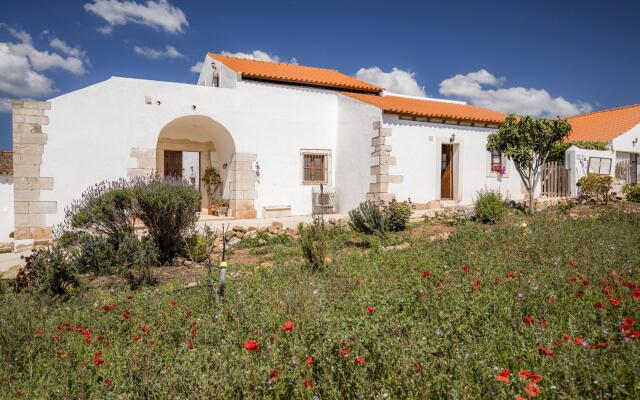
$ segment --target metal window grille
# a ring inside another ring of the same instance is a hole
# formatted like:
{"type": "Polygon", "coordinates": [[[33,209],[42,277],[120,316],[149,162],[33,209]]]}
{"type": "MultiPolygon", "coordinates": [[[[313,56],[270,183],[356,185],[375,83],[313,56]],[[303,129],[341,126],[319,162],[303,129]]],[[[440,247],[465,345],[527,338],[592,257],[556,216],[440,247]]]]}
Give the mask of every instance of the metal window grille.
{"type": "Polygon", "coordinates": [[[502,155],[500,151],[496,150],[492,150],[491,153],[491,171],[497,171],[501,169],[502,165],[502,155]]]}

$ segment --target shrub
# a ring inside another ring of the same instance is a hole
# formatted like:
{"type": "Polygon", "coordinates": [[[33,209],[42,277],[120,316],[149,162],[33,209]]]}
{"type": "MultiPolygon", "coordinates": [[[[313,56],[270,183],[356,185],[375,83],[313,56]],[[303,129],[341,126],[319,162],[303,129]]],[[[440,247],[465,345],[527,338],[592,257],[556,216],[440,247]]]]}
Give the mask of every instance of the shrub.
{"type": "Polygon", "coordinates": [[[201,233],[195,230],[185,238],[187,256],[195,262],[201,262],[206,260],[212,246],[215,235],[209,226],[205,226],[203,232],[201,233]]]}
{"type": "Polygon", "coordinates": [[[387,229],[393,232],[397,232],[406,230],[411,216],[411,205],[408,201],[398,202],[395,199],[383,206],[384,211],[387,215],[387,229]]]}
{"type": "Polygon", "coordinates": [[[151,236],[146,236],[139,240],[135,235],[126,235],[122,240],[117,252],[117,259],[119,264],[123,269],[123,273],[132,288],[137,288],[146,285],[154,284],[154,280],[151,271],[151,267],[157,265],[159,261],[160,252],[154,240],[151,236]]]}
{"type": "Polygon", "coordinates": [[[476,219],[483,223],[495,224],[497,222],[503,217],[506,211],[506,201],[500,192],[487,189],[482,189],[477,193],[477,197],[474,204],[476,219]]]}
{"type": "Polygon", "coordinates": [[[138,208],[137,216],[144,222],[150,234],[155,240],[160,250],[160,261],[167,262],[184,250],[184,238],[189,230],[193,229],[194,225],[197,220],[197,213],[200,209],[201,194],[192,186],[183,181],[156,177],[150,177],[137,180],[133,189],[138,208]]]}
{"type": "Polygon", "coordinates": [[[25,266],[21,269],[16,277],[15,284],[16,291],[33,290],[43,293],[59,295],[66,293],[68,289],[79,285],[79,281],[72,261],[68,253],[61,247],[55,244],[47,248],[34,250],[33,253],[25,258],[25,266]]]}
{"type": "Polygon", "coordinates": [[[91,272],[97,274],[108,274],[114,272],[117,267],[116,250],[112,242],[103,236],[97,235],[85,234],[80,237],[79,242],[79,247],[73,259],[76,270],[81,273],[91,272]]]}
{"type": "Polygon", "coordinates": [[[549,156],[548,161],[557,161],[564,162],[566,150],[567,150],[574,145],[580,149],[595,150],[609,150],[607,143],[599,141],[563,141],[555,144],[549,156]]]}
{"type": "Polygon", "coordinates": [[[91,187],[81,194],[79,199],[75,200],[65,209],[65,219],[63,225],[64,230],[79,228],[106,235],[115,246],[124,235],[133,233],[136,209],[135,200],[130,181],[125,179],[114,181],[103,181],[91,187]]]}
{"type": "Polygon", "coordinates": [[[321,218],[314,218],[313,223],[307,225],[300,223],[298,227],[299,233],[299,240],[302,250],[304,256],[308,265],[312,271],[318,271],[323,269],[325,265],[325,259],[327,252],[327,234],[324,222],[321,218]]]}
{"type": "Polygon", "coordinates": [[[633,202],[640,203],[640,183],[638,183],[634,185],[625,185],[623,189],[623,193],[625,194],[627,200],[633,202]]]}
{"type": "Polygon", "coordinates": [[[613,177],[606,175],[602,175],[590,173],[578,179],[577,186],[581,188],[582,194],[586,199],[594,202],[607,204],[609,199],[609,193],[612,187],[613,177]]]}
{"type": "Polygon", "coordinates": [[[387,215],[378,202],[368,200],[359,204],[358,208],[354,209],[349,212],[350,221],[349,223],[353,230],[363,233],[370,234],[374,233],[383,234],[387,232],[387,215]]]}

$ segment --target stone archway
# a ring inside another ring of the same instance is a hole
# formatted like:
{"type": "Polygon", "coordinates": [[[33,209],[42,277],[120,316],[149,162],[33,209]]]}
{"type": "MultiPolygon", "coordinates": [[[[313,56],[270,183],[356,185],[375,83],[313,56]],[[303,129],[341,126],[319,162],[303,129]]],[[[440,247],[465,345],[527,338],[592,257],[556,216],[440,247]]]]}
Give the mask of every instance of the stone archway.
{"type": "MultiPolygon", "coordinates": [[[[238,218],[256,218],[256,211],[254,205],[256,194],[255,185],[257,181],[257,176],[252,164],[256,159],[256,154],[237,153],[233,137],[225,127],[207,116],[196,115],[176,118],[163,127],[158,136],[157,146],[155,150],[155,167],[156,173],[162,176],[166,176],[165,165],[165,159],[175,156],[179,152],[182,156],[197,154],[198,182],[207,168],[212,167],[216,169],[221,176],[222,184],[213,195],[214,199],[223,199],[228,200],[232,216],[238,218]]],[[[200,190],[203,196],[202,205],[203,210],[208,207],[211,200],[207,195],[206,190],[200,190]]],[[[192,176],[181,176],[193,180],[192,176]]]]}

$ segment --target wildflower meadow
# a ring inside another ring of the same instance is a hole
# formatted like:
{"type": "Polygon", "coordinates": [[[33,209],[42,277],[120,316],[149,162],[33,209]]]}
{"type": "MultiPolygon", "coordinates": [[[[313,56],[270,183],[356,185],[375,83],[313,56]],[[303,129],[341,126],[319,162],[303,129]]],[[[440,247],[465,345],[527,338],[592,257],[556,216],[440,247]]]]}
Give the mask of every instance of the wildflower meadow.
{"type": "Polygon", "coordinates": [[[608,210],[597,217],[574,219],[562,214],[512,215],[493,226],[470,222],[458,224],[447,238],[436,239],[417,229],[391,235],[384,240],[407,241],[410,246],[393,251],[349,244],[348,233],[335,228],[330,240],[331,262],[319,273],[305,267],[297,244],[276,244],[254,249],[254,256],[269,256],[269,263],[237,263],[229,266],[223,300],[217,294],[219,274],[214,270],[210,286],[206,272],[195,288],[169,282],[137,290],[114,286],[88,286],[58,298],[14,293],[4,286],[0,311],[0,398],[117,399],[166,398],[262,398],[479,399],[564,399],[597,398],[629,399],[640,397],[640,215],[608,210]]]}

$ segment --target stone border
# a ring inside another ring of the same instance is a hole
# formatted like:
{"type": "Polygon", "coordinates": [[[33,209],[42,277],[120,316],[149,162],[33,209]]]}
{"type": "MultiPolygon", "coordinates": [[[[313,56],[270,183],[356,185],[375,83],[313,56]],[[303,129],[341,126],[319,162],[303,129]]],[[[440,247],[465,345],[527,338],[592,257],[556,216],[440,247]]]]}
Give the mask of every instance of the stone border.
{"type": "Polygon", "coordinates": [[[51,177],[41,177],[40,173],[44,148],[47,143],[47,136],[42,127],[48,125],[49,121],[46,111],[51,109],[51,102],[25,100],[12,100],[13,138],[14,198],[14,209],[15,223],[14,240],[43,240],[48,241],[52,235],[52,227],[47,226],[46,215],[57,213],[57,201],[41,201],[41,190],[53,190],[55,180],[51,177]]]}
{"type": "Polygon", "coordinates": [[[257,218],[257,213],[254,202],[257,197],[257,192],[255,188],[258,178],[256,172],[253,168],[253,163],[257,158],[257,154],[245,153],[234,153],[229,167],[230,169],[227,178],[229,183],[230,201],[230,208],[232,211],[232,216],[236,218],[257,218]]]}
{"type": "Polygon", "coordinates": [[[389,183],[401,183],[403,179],[401,175],[389,175],[389,167],[396,164],[396,159],[391,154],[392,146],[386,143],[386,137],[390,137],[393,131],[389,128],[383,128],[380,121],[373,122],[373,133],[371,142],[373,151],[371,154],[372,158],[370,169],[370,173],[374,180],[369,185],[369,191],[367,194],[367,200],[380,201],[390,201],[394,199],[395,195],[389,192],[389,183]]]}

